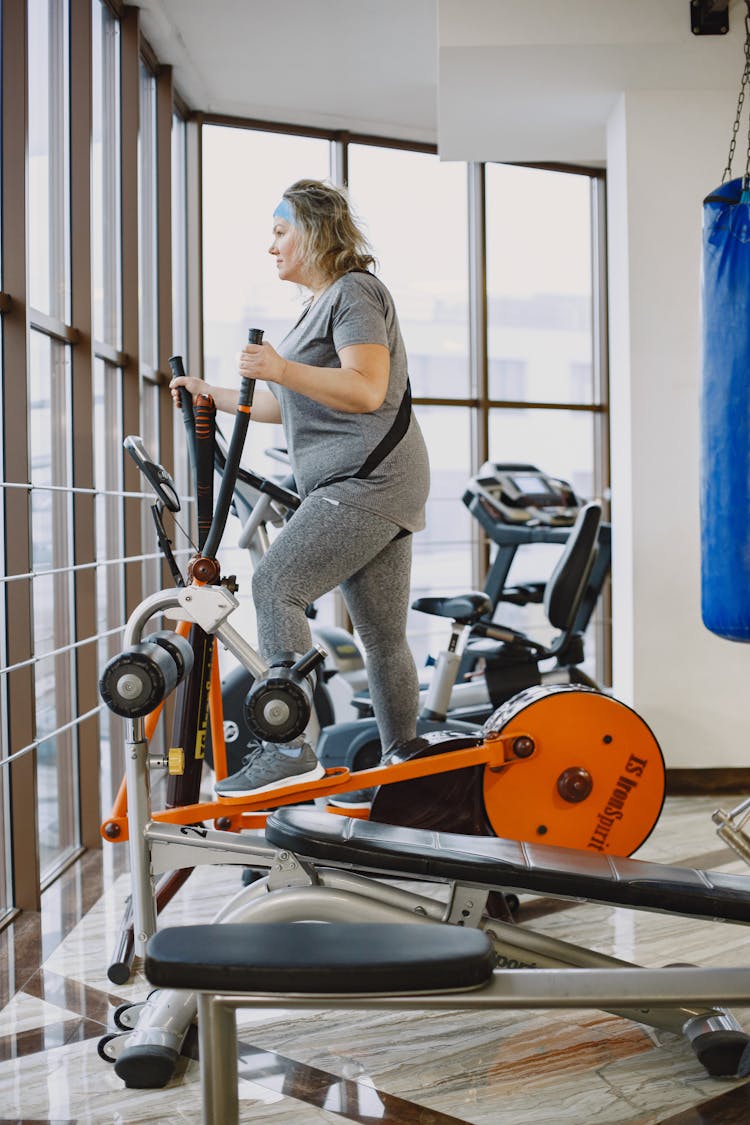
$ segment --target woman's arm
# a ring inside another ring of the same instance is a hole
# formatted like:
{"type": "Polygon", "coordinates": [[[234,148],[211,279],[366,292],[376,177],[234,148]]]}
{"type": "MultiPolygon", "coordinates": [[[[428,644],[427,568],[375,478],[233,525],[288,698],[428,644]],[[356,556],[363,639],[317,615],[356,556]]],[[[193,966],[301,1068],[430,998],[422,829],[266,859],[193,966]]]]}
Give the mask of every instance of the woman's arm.
{"type": "Polygon", "coordinates": [[[338,353],[341,368],[316,367],[287,360],[280,356],[268,342],[261,345],[246,345],[240,355],[239,371],[241,375],[285,386],[322,404],[344,412],[357,413],[371,413],[381,406],[387,393],[390,370],[390,352],[384,344],[361,344],[342,347],[338,353]]]}
{"type": "MultiPolygon", "coordinates": [[[[201,393],[211,395],[219,411],[227,413],[236,413],[239,397],[239,389],[212,386],[203,380],[194,377],[187,376],[173,379],[169,385],[176,408],[180,407],[179,387],[183,386],[194,396],[201,393]]],[[[272,393],[266,389],[255,389],[251,413],[252,421],[277,424],[281,423],[281,412],[278,402],[272,393]]]]}

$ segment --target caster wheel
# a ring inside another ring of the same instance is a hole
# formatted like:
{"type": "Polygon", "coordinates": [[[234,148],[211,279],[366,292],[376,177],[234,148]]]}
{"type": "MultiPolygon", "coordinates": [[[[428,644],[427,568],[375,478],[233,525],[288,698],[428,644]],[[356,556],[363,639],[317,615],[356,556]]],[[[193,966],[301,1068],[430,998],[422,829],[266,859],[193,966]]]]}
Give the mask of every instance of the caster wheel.
{"type": "Polygon", "coordinates": [[[143,1005],[137,1005],[130,1003],[124,1003],[117,1008],[113,1015],[113,1019],[116,1026],[124,1031],[132,1031],[136,1025],[138,1017],[138,1012],[133,1009],[141,1009],[143,1005]]]}
{"type": "Polygon", "coordinates": [[[112,1033],[101,1038],[97,1044],[97,1050],[100,1058],[109,1064],[114,1065],[116,1061],[116,1056],[108,1051],[109,1044],[114,1040],[120,1038],[119,1033],[112,1033]]]}

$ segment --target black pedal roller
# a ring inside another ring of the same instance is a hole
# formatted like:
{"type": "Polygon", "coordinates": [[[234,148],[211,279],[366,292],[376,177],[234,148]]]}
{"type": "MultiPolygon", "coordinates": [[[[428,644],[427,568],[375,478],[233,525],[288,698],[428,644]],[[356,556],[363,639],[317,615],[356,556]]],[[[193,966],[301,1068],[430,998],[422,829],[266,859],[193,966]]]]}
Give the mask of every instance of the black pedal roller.
{"type": "Polygon", "coordinates": [[[313,695],[315,687],[315,670],[325,659],[325,652],[317,647],[302,656],[295,653],[283,653],[274,658],[265,676],[255,681],[245,699],[244,708],[246,722],[258,738],[277,743],[284,743],[300,736],[308,725],[313,705],[313,695]]]}
{"type": "Polygon", "coordinates": [[[163,630],[148,635],[144,640],[145,643],[157,644],[168,652],[174,661],[177,671],[177,683],[181,682],[184,677],[189,674],[193,667],[194,653],[192,646],[187,639],[179,634],[169,630],[163,630]]]}
{"type": "Polygon", "coordinates": [[[192,667],[193,659],[192,649],[185,639],[174,633],[157,633],[110,660],[100,678],[99,689],[102,699],[115,714],[131,719],[145,717],[167,697],[192,667]]]}

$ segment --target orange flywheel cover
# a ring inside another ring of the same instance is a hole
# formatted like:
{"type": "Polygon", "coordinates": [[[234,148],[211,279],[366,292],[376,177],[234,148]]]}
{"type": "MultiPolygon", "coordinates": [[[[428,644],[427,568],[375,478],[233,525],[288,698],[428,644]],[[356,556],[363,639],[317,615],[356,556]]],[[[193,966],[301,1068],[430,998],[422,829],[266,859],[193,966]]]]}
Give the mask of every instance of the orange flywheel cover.
{"type": "Polygon", "coordinates": [[[534,752],[495,771],[484,768],[483,793],[487,817],[496,836],[628,857],[648,838],[660,815],[665,793],[665,767],[659,744],[645,721],[626,705],[590,688],[568,686],[534,687],[519,694],[500,707],[484,725],[485,738],[499,732],[509,737],[515,732],[532,737],[534,752]]]}

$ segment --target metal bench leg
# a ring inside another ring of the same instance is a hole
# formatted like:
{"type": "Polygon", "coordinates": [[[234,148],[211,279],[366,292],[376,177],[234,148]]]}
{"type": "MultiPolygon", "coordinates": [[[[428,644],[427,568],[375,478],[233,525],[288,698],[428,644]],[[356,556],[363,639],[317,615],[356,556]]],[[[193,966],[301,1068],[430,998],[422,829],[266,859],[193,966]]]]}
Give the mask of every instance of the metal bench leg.
{"type": "Polygon", "coordinates": [[[239,1117],[236,1009],[220,1002],[213,994],[198,994],[198,1011],[200,1074],[202,1097],[202,1125],[238,1125],[239,1117]]]}

